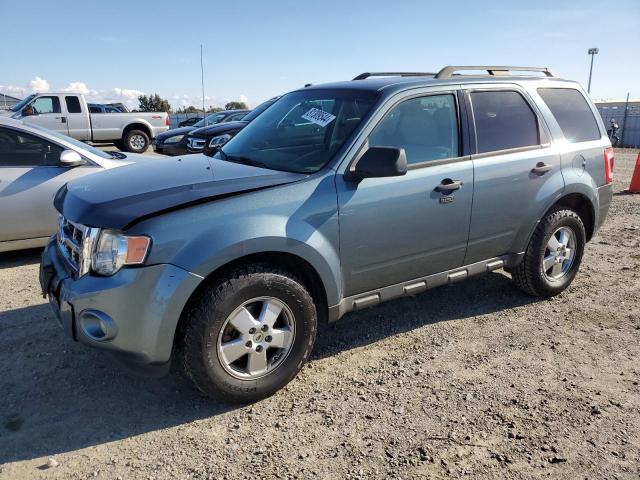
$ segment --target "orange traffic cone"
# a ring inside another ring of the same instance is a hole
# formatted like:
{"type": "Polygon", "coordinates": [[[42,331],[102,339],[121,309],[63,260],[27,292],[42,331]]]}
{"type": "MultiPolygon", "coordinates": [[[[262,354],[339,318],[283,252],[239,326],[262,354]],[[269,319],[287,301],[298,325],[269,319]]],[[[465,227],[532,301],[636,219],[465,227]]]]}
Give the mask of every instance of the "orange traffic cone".
{"type": "Polygon", "coordinates": [[[640,193],[640,152],[637,157],[634,171],[628,191],[628,193],[640,193]]]}

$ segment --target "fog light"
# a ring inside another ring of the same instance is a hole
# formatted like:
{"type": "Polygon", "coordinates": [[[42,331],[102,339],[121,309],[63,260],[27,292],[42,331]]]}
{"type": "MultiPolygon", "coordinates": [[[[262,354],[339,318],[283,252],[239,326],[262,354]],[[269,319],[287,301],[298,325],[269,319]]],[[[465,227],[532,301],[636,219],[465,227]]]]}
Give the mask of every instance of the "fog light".
{"type": "Polygon", "coordinates": [[[102,312],[94,310],[85,310],[79,314],[79,324],[82,331],[88,338],[97,341],[105,341],[113,339],[117,333],[117,328],[115,323],[109,316],[102,312]]]}

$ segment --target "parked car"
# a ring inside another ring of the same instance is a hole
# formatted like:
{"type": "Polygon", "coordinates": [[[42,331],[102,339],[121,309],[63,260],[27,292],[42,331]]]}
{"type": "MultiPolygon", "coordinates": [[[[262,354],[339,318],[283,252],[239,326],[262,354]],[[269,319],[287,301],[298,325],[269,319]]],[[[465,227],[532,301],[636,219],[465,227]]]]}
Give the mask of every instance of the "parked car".
{"type": "Polygon", "coordinates": [[[178,125],[179,128],[192,126],[203,119],[203,117],[191,117],[179,122],[178,125]]]}
{"type": "Polygon", "coordinates": [[[59,234],[48,244],[41,263],[41,284],[67,333],[84,344],[117,354],[130,365],[161,371],[176,357],[200,391],[225,400],[247,402],[268,396],[289,382],[311,355],[319,322],[332,322],[353,311],[502,268],[510,272],[515,284],[530,295],[550,298],[566,289],[578,273],[585,246],[605,220],[612,197],[613,151],[596,108],[578,83],[557,78],[548,70],[522,67],[446,67],[434,74],[364,74],[351,81],[309,87],[285,94],[211,157],[195,154],[190,160],[137,164],[71,182],[57,194],[55,204],[62,217],[59,234]],[[458,72],[481,69],[486,74],[466,75],[458,72]]]}
{"type": "Polygon", "coordinates": [[[51,235],[56,232],[58,223],[58,214],[53,206],[54,195],[67,181],[108,169],[129,164],[143,157],[133,154],[125,154],[118,152],[104,152],[71,138],[35,125],[28,125],[21,121],[0,116],[0,226],[0,252],[44,246],[51,235]]]}
{"type": "Polygon", "coordinates": [[[97,113],[127,113],[120,108],[116,106],[108,104],[101,104],[89,103],[88,106],[90,114],[97,113]]]}
{"type": "Polygon", "coordinates": [[[82,141],[87,141],[97,143],[115,143],[119,149],[135,153],[143,153],[148,147],[152,138],[169,129],[169,118],[166,112],[111,113],[107,115],[91,113],[88,105],[83,95],[64,93],[44,93],[30,95],[12,108],[8,115],[15,119],[21,119],[82,141]]]}
{"type": "Polygon", "coordinates": [[[248,110],[225,110],[208,115],[205,119],[197,122],[193,126],[172,129],[158,136],[153,143],[153,148],[156,153],[173,156],[187,154],[189,153],[187,146],[187,134],[196,129],[201,127],[240,120],[250,111],[248,110]]]}
{"type": "Polygon", "coordinates": [[[204,153],[210,156],[214,154],[223,145],[234,136],[243,128],[276,101],[278,97],[274,97],[264,102],[259,105],[249,113],[244,116],[241,120],[212,125],[199,128],[190,132],[187,136],[187,149],[189,153],[204,153]]]}

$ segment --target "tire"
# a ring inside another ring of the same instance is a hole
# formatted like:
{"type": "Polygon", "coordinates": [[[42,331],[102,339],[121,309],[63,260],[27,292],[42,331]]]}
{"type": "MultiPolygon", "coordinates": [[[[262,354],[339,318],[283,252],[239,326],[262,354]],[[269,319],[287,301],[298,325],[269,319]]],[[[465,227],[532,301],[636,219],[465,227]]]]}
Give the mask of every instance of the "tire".
{"type": "Polygon", "coordinates": [[[268,264],[253,264],[231,270],[205,287],[191,304],[186,313],[186,324],[179,339],[179,353],[184,371],[200,391],[213,398],[232,403],[246,403],[256,401],[271,395],[283,387],[295,377],[311,354],[317,331],[317,309],[310,294],[301,281],[288,271],[268,264]],[[265,312],[267,302],[275,311],[282,305],[281,313],[272,315],[275,321],[267,331],[261,330],[269,321],[257,322],[254,334],[244,324],[262,318],[260,312],[265,312]],[[287,350],[274,347],[277,338],[282,345],[285,337],[290,344],[287,350]],[[253,366],[266,364],[258,360],[253,364],[251,359],[267,358],[265,371],[253,366]],[[228,357],[222,352],[223,346],[235,348],[228,357]],[[228,362],[237,355],[241,355],[232,363],[228,362]],[[246,317],[245,311],[250,312],[252,317],[246,317]],[[288,331],[289,335],[275,333],[288,331]],[[243,324],[238,330],[234,325],[243,324]]]}
{"type": "Polygon", "coordinates": [[[149,146],[150,142],[149,136],[143,131],[139,130],[129,130],[124,136],[122,141],[124,145],[124,150],[133,153],[144,153],[149,146]]]}
{"type": "Polygon", "coordinates": [[[547,213],[537,226],[526,249],[524,257],[520,264],[511,269],[512,277],[516,285],[526,293],[534,296],[545,297],[551,297],[559,294],[569,286],[575,277],[580,267],[586,241],[586,234],[584,225],[579,215],[575,212],[564,207],[558,207],[547,213]],[[563,235],[568,235],[565,247],[573,247],[562,251],[563,235]],[[550,247],[555,247],[557,242],[558,246],[556,250],[550,247]]]}
{"type": "Polygon", "coordinates": [[[121,140],[114,142],[114,146],[117,148],[121,151],[125,151],[125,143],[121,140]]]}

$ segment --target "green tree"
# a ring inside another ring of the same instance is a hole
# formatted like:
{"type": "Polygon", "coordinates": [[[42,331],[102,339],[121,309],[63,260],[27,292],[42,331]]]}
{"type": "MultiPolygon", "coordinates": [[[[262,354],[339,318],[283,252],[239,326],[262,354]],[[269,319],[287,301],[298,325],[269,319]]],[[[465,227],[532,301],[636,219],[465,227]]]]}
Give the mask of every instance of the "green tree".
{"type": "Polygon", "coordinates": [[[141,95],[138,97],[139,105],[139,111],[144,112],[164,112],[171,113],[171,107],[168,101],[162,98],[156,93],[148,96],[146,95],[141,95]]]}
{"type": "Polygon", "coordinates": [[[242,109],[246,109],[248,108],[245,102],[234,101],[230,101],[225,105],[225,109],[227,110],[242,109]]]}

